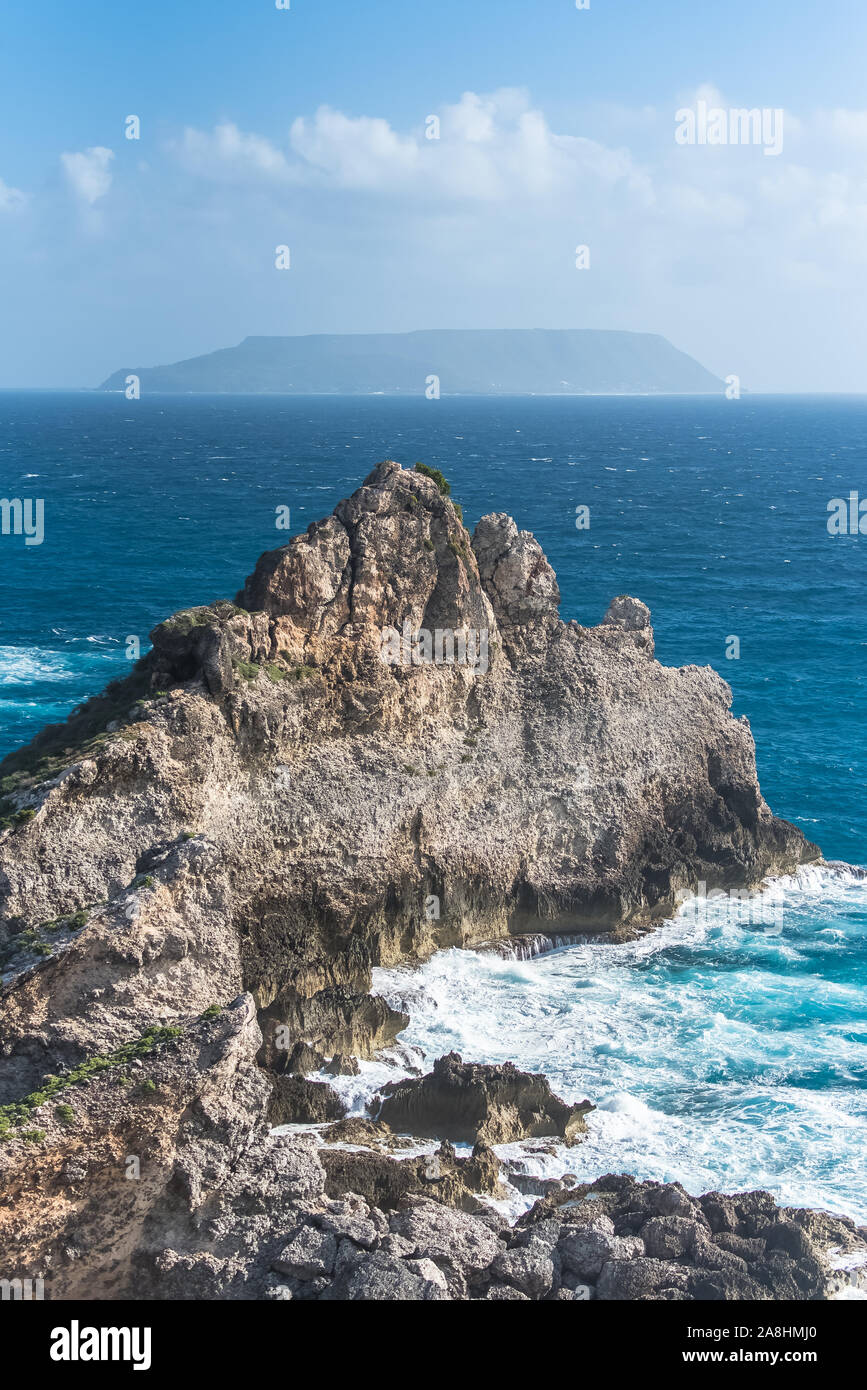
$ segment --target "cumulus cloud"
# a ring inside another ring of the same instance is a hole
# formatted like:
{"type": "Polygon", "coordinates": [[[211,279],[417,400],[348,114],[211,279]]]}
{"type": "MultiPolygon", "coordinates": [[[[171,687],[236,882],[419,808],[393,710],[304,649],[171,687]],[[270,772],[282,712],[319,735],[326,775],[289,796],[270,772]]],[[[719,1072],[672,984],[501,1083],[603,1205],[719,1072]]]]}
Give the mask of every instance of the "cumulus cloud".
{"type": "Polygon", "coordinates": [[[112,150],[99,145],[82,152],[61,154],[61,160],[67,180],[77,198],[91,207],[107,194],[111,186],[112,178],[110,167],[114,154],[112,150]]]}
{"type": "Polygon", "coordinates": [[[838,108],[819,112],[815,124],[817,132],[820,136],[834,142],[860,146],[867,146],[867,111],[838,108]]]}
{"type": "Polygon", "coordinates": [[[507,87],[486,95],[469,91],[408,131],[397,130],[381,115],[353,116],[326,106],[295,120],[282,142],[225,123],[208,132],[190,128],[172,148],[187,173],[216,182],[251,182],[267,190],[291,186],[387,198],[394,215],[420,213],[480,218],[487,203],[493,217],[573,216],[576,223],[608,228],[622,240],[626,221],[635,218],[634,235],[657,240],[662,264],[666,246],[673,264],[680,253],[709,264],[738,234],[741,259],[761,260],[774,275],[785,276],[787,266],[796,266],[798,281],[813,258],[844,284],[848,267],[867,262],[860,238],[867,220],[867,179],[862,168],[867,136],[867,110],[818,110],[805,117],[785,111],[782,158],[770,162],[759,148],[678,145],[675,140],[676,110],[702,102],[725,109],[750,107],[706,84],[673,95],[670,107],[602,108],[585,125],[594,135],[557,132],[524,89],[507,87]]]}
{"type": "Polygon", "coordinates": [[[208,131],[188,128],[172,150],[187,173],[212,182],[254,185],[280,205],[287,188],[307,189],[306,209],[316,191],[359,196],[388,203],[388,226],[414,227],[425,240],[434,224],[438,254],[480,255],[475,276],[489,275],[501,262],[479,248],[501,242],[505,227],[516,255],[538,258],[542,244],[559,257],[563,240],[594,241],[622,281],[656,294],[667,277],[675,283],[686,272],[691,284],[719,284],[723,278],[796,287],[808,282],[866,289],[867,176],[863,167],[867,111],[819,110],[806,115],[785,111],[782,157],[769,161],[761,148],[677,144],[675,112],[684,107],[748,108],[751,104],[705,84],[649,108],[601,107],[583,114],[581,134],[556,130],[525,89],[505,88],[486,94],[469,91],[402,131],[380,115],[351,115],[328,106],[294,120],[282,141],[226,123],[208,131]]]}
{"type": "Polygon", "coordinates": [[[400,187],[420,171],[421,146],[415,137],[398,135],[385,119],[368,117],[352,118],[323,105],[310,122],[301,117],[293,123],[290,133],[291,148],[300,161],[297,173],[320,176],[341,187],[352,189],[400,187]]]}
{"type": "Polygon", "coordinates": [[[187,171],[220,181],[229,178],[405,195],[424,200],[447,198],[497,202],[525,196],[549,197],[568,192],[588,179],[607,186],[624,180],[643,198],[651,197],[649,180],[624,148],[612,148],[591,139],[555,134],[540,109],[533,107],[527,93],[519,89],[503,89],[487,96],[467,91],[458,102],[431,114],[439,125],[400,134],[383,117],[351,116],[323,105],[311,118],[300,117],[293,122],[284,147],[259,135],[244,133],[232,124],[219,125],[211,133],[189,128],[173,149],[187,171]]]}
{"type": "Polygon", "coordinates": [[[208,178],[233,181],[242,180],[269,181],[279,183],[293,180],[293,172],[285,154],[264,136],[244,133],[233,122],[219,124],[212,132],[204,132],[192,127],[186,128],[181,139],[170,143],[169,148],[187,171],[208,178]]]}
{"type": "Polygon", "coordinates": [[[23,208],[28,200],[28,195],[21,191],[8,185],[0,177],[0,213],[8,212],[13,213],[23,208]]]}

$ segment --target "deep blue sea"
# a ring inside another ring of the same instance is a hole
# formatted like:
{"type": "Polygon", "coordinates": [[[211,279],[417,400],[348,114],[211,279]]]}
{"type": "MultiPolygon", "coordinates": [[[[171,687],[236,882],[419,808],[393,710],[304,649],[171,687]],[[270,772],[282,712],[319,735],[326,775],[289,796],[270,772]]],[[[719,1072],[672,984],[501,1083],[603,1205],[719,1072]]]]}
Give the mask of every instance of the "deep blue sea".
{"type": "MultiPolygon", "coordinates": [[[[260,552],[288,539],[275,525],[276,508],[289,506],[295,531],[326,515],[385,456],[442,468],[471,528],[485,511],[506,511],[537,536],[559,577],[563,617],[596,624],[614,594],[629,592],[650,604],[661,662],[710,664],[733,686],[734,710],[752,721],[763,793],[778,813],[798,823],[829,859],[867,865],[867,604],[867,536],[829,536],[827,503],[854,490],[867,498],[867,398],[446,398],[436,401],[383,398],[148,397],[133,403],[118,395],[0,392],[0,496],[44,500],[45,542],[28,548],[20,536],[0,536],[0,755],[129,668],[124,644],[179,608],[235,594],[260,552]],[[575,529],[576,507],[590,506],[590,530],[575,529]]],[[[582,1171],[620,1168],[706,1187],[768,1186],[787,1199],[834,1207],[867,1220],[867,890],[862,879],[843,871],[823,870],[773,889],[786,899],[783,930],[772,934],[730,908],[700,924],[677,921],[637,948],[580,945],[520,966],[465,952],[447,952],[413,975],[418,1005],[405,1041],[430,1053],[453,1045],[475,1060],[510,1059],[546,1069],[562,1093],[600,1101],[582,1171]]],[[[380,983],[390,993],[408,988],[403,972],[380,983]]]]}

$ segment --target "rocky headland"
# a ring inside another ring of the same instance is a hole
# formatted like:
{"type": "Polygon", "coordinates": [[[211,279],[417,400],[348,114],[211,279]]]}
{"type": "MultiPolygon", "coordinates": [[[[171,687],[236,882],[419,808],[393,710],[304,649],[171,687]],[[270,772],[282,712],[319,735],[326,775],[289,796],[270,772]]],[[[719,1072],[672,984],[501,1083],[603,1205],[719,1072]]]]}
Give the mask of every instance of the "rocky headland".
{"type": "Polygon", "coordinates": [[[0,1276],[44,1276],[48,1298],[822,1298],[834,1289],[827,1248],[861,1248],[853,1225],[809,1212],[780,1212],[767,1194],[693,1199],[679,1188],[608,1177],[589,1187],[510,1174],[493,1149],[514,1139],[579,1143],[590,1104],[566,1105],[540,1077],[441,1058],[427,1076],[386,1087],[366,1117],[348,1116],[326,1077],[347,1072],[395,1041],[407,1018],[370,992],[373,967],[422,959],[440,948],[607,933],[613,941],[649,928],[697,886],[746,889],[819,856],[797,829],[775,817],[760,795],[748,722],[731,717],[729,688],[711,669],[668,669],[656,662],[649,611],[636,599],[618,596],[597,628],[560,620],[557,579],[535,539],[501,513],[482,518],[471,538],[442,478],[383,463],[331,517],[261,559],[237,597],[177,614],[152,632],[152,649],[130,675],[0,764],[0,1276]],[[509,1181],[539,1202],[515,1228],[496,1207],[509,1181]],[[455,660],[431,659],[416,634],[449,635],[455,660]]]}

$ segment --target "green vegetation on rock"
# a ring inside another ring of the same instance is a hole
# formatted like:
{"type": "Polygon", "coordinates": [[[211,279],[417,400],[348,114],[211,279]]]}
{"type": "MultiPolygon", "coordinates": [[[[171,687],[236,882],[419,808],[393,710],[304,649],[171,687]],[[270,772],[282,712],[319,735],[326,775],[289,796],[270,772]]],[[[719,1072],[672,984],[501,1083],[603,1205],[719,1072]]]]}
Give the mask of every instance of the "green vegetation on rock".
{"type": "Polygon", "coordinates": [[[435,482],[441,494],[447,497],[451,496],[451,489],[450,485],[440,470],[432,468],[421,462],[417,462],[414,466],[414,471],[430,479],[435,482]]]}
{"type": "MultiPolygon", "coordinates": [[[[180,1027],[168,1027],[152,1026],[140,1038],[104,1055],[99,1055],[86,1060],[62,1075],[45,1078],[42,1088],[27,1095],[19,1101],[0,1107],[0,1140],[12,1137],[28,1121],[35,1110],[71,1086],[87,1084],[94,1077],[113,1068],[128,1065],[131,1061],[149,1056],[162,1046],[180,1036],[183,1031],[180,1027]]],[[[38,1142],[45,1138],[44,1131],[21,1131],[16,1136],[25,1139],[37,1133],[40,1137],[38,1142]]],[[[71,1112],[71,1108],[67,1105],[62,1108],[71,1112]]],[[[150,1086],[155,1090],[155,1085],[151,1081],[150,1086]]]]}

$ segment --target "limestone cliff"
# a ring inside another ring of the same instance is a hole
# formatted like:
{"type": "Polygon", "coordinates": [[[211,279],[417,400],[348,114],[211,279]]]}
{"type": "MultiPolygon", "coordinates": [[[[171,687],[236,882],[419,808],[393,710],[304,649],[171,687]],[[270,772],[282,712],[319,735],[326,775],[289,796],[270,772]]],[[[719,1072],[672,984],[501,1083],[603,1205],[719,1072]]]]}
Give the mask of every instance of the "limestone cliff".
{"type": "Polygon", "coordinates": [[[368,1055],[396,1035],[404,1019],[368,993],[371,967],[518,932],[621,932],[665,915],[700,879],[712,886],[750,885],[817,855],[798,830],[774,817],[759,792],[749,723],[730,716],[730,690],[710,668],[668,669],[655,660],[649,611],[638,600],[619,596],[597,628],[560,620],[557,581],[536,540],[503,514],[483,517],[472,538],[438,480],[387,461],[326,520],[261,559],[235,601],[182,612],[154,630],[152,650],[133,674],[0,766],[8,828],[0,834],[0,905],[5,938],[0,1103],[38,1084],[43,1074],[139,1037],[144,1027],[251,992],[263,1034],[262,1062],[278,1065],[298,1039],[326,1051],[368,1055]],[[383,661],[382,631],[470,634],[476,661],[405,660],[383,661]]]}
{"type": "Polygon", "coordinates": [[[617,596],[598,628],[559,620],[557,580],[534,538],[501,513],[483,518],[471,539],[443,481],[385,462],[326,520],[261,559],[236,600],[182,612],[153,631],[153,649],[134,671],[0,766],[0,1273],[46,1278],[51,1297],[572,1298],[585,1281],[595,1297],[818,1297],[832,1288],[822,1243],[863,1244],[863,1233],[802,1214],[785,1223],[766,1193],[740,1207],[713,1193],[705,1204],[654,1184],[587,1191],[587,1212],[610,1204],[588,1235],[569,1226],[584,1198],[556,1207],[560,1183],[527,1179],[519,1190],[544,1196],[539,1224],[513,1233],[479,1199],[502,1193],[500,1161],[488,1145],[532,1133],[580,1141],[588,1105],[565,1106],[537,1076],[445,1058],[424,1081],[385,1088],[382,1118],[337,1120],[323,1136],[268,1135],[272,1118],[334,1120],[336,1095],[305,1076],[305,1060],[335,1053],[336,1072],[394,1039],[406,1019],[369,992],[373,965],[423,956],[442,946],[583,932],[631,933],[667,913],[697,882],[742,887],[818,855],[797,830],[774,817],[759,793],[749,724],[730,715],[730,690],[710,669],[665,669],[655,659],[649,612],[637,599],[617,596]],[[447,1142],[397,1163],[403,1126],[447,1142]],[[448,1135],[476,1138],[473,1157],[458,1159],[448,1135]]]}

